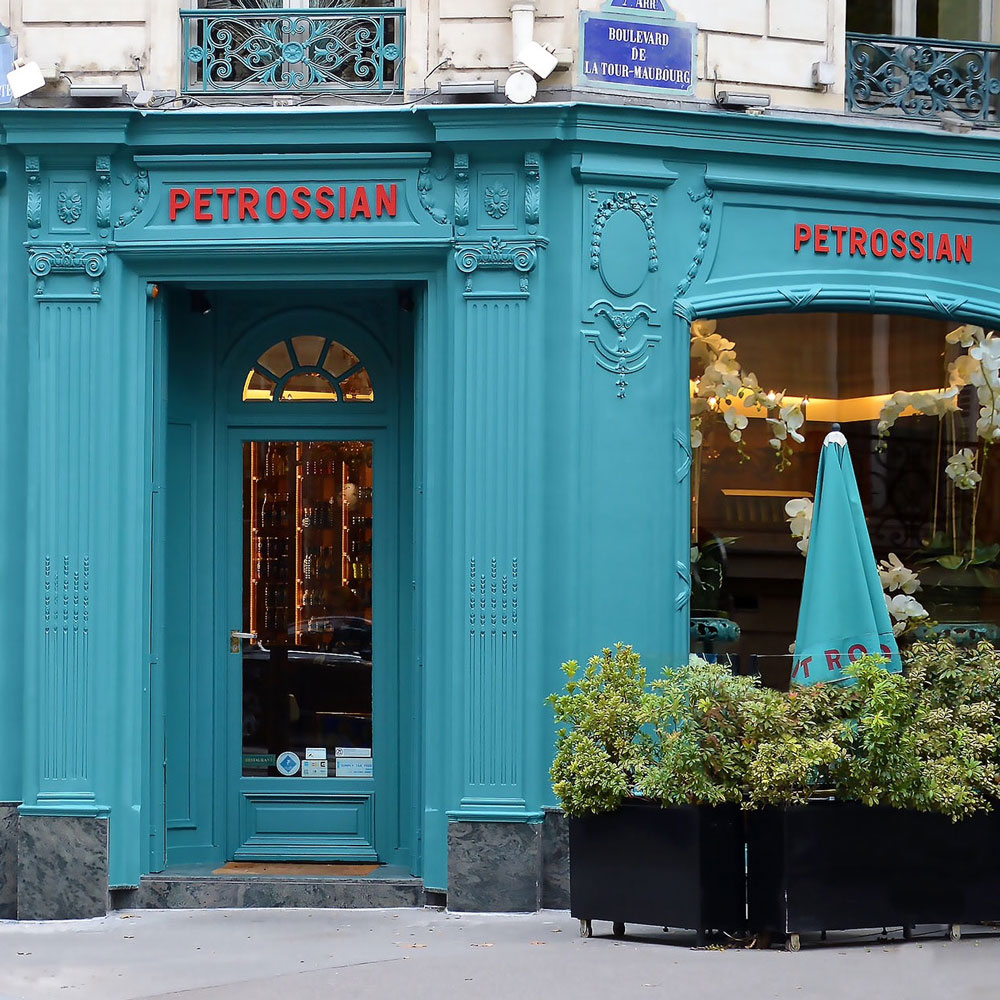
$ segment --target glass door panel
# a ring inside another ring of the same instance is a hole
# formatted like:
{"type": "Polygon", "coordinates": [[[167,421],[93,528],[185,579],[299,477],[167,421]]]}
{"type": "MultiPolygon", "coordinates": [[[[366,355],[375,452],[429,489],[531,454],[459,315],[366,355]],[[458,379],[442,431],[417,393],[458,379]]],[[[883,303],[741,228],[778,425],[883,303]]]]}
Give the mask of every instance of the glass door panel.
{"type": "Polygon", "coordinates": [[[251,441],[243,444],[243,629],[250,637],[242,656],[243,756],[243,777],[372,777],[372,516],[373,452],[372,441],[251,441]]]}

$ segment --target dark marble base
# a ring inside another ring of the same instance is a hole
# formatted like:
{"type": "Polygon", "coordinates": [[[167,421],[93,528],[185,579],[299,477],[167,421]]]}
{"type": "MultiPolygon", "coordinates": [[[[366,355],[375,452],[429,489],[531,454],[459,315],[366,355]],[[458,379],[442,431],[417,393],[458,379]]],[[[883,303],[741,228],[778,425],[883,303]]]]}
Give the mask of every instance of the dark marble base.
{"type": "Polygon", "coordinates": [[[561,809],[546,809],[542,829],[542,882],[541,903],[544,908],[559,909],[568,909],[570,905],[569,850],[569,833],[568,822],[561,809]]]}
{"type": "Polygon", "coordinates": [[[459,912],[533,912],[538,910],[541,902],[542,850],[541,824],[508,822],[454,821],[448,826],[448,909],[459,912]]]}
{"type": "Polygon", "coordinates": [[[301,907],[332,908],[382,908],[423,906],[424,890],[422,880],[415,878],[398,879],[307,878],[254,876],[246,877],[196,877],[151,875],[142,877],[139,889],[118,890],[113,893],[113,904],[116,909],[250,908],[301,907]]]}
{"type": "Polygon", "coordinates": [[[0,803],[0,919],[16,919],[17,909],[18,807],[18,803],[0,803]]]}
{"type": "Polygon", "coordinates": [[[72,919],[107,915],[109,905],[108,873],[108,820],[94,817],[22,816],[18,822],[17,897],[17,917],[23,920],[72,919]]]}

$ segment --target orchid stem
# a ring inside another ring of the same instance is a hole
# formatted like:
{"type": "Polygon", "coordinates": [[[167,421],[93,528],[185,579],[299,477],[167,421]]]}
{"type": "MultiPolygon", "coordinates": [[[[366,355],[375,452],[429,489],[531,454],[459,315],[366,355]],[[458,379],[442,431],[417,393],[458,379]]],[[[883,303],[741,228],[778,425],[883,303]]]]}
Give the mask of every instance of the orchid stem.
{"type": "Polygon", "coordinates": [[[931,538],[932,543],[937,534],[937,527],[939,512],[939,499],[942,449],[943,441],[943,419],[939,419],[939,424],[937,438],[937,453],[935,465],[935,480],[934,503],[931,538]]]}
{"type": "Polygon", "coordinates": [[[977,516],[985,479],[986,464],[989,451],[989,444],[984,444],[982,451],[982,462],[979,463],[977,454],[977,462],[980,479],[976,487],[976,491],[973,503],[971,526],[970,551],[970,562],[975,559],[976,549],[977,516]]]}

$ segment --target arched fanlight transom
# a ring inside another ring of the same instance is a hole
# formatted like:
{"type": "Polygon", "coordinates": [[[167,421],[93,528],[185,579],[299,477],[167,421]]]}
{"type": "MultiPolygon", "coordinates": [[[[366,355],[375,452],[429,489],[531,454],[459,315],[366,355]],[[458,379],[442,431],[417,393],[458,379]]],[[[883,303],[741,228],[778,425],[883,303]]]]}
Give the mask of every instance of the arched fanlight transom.
{"type": "Polygon", "coordinates": [[[338,341],[317,335],[299,335],[277,342],[262,353],[248,373],[244,384],[243,401],[280,402],[373,402],[374,392],[371,377],[357,356],[338,341]]]}

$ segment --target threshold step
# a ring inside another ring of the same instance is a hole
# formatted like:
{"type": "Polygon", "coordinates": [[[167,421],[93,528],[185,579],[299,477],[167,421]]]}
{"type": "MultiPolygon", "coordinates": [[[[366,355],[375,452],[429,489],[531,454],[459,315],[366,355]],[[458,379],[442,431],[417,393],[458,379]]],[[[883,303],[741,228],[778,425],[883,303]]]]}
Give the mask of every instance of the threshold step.
{"type": "Polygon", "coordinates": [[[421,907],[427,902],[423,880],[410,876],[329,877],[323,876],[225,874],[178,874],[160,873],[141,877],[139,888],[112,890],[112,909],[260,908],[289,907],[342,908],[376,908],[421,907]]]}

